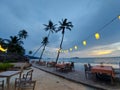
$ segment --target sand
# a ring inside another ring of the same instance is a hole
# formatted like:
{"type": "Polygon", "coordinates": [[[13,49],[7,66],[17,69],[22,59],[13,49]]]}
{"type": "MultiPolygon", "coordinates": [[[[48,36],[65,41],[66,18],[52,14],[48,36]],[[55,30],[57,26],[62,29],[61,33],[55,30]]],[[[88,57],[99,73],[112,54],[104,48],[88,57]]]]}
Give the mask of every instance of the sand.
{"type": "MultiPolygon", "coordinates": [[[[95,89],[91,89],[90,87],[85,86],[81,84],[75,83],[71,81],[67,80],[57,76],[47,73],[36,68],[31,67],[33,68],[31,69],[34,69],[33,76],[33,80],[36,80],[36,83],[35,90],[93,90],[95,89]]],[[[19,77],[17,76],[13,76],[11,79],[11,89],[9,90],[14,90],[14,82],[16,77],[19,77]]],[[[26,70],[22,73],[26,73],[27,70],[26,70]]],[[[23,89],[26,90],[32,90],[30,89],[23,89]]]]}
{"type": "Polygon", "coordinates": [[[86,86],[76,83],[72,82],[57,76],[50,74],[35,68],[33,68],[34,70],[33,79],[36,80],[37,80],[37,81],[36,85],[35,90],[90,90],[90,88],[86,86]]]}

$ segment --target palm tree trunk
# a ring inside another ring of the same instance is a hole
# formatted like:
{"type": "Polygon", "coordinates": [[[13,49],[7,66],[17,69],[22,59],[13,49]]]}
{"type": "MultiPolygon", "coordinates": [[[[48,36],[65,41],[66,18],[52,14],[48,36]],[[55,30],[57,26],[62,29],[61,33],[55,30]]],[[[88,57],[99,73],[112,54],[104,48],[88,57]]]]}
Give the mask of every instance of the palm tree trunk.
{"type": "Polygon", "coordinates": [[[42,52],[40,56],[39,61],[40,62],[42,58],[42,56],[44,52],[46,45],[44,45],[42,52]]]}
{"type": "Polygon", "coordinates": [[[50,33],[50,32],[49,30],[48,37],[49,39],[50,33]]]}
{"type": "Polygon", "coordinates": [[[61,48],[62,50],[62,45],[64,37],[64,33],[62,33],[62,39],[60,45],[60,50],[59,48],[56,60],[56,64],[58,61],[58,60],[60,53],[61,48]]]}
{"type": "Polygon", "coordinates": [[[41,45],[35,52],[33,55],[34,56],[40,49],[43,45],[41,45]]]}

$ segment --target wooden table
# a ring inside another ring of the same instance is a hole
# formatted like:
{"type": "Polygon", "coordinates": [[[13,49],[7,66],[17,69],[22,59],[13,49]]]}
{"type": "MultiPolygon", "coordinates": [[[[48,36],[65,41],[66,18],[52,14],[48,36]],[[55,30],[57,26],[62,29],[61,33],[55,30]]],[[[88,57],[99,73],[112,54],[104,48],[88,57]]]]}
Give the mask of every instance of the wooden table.
{"type": "Polygon", "coordinates": [[[0,78],[6,78],[7,90],[9,90],[10,86],[9,88],[10,84],[10,78],[15,75],[19,74],[19,78],[21,75],[21,71],[3,71],[5,72],[0,72],[0,78]]]}
{"type": "Polygon", "coordinates": [[[69,68],[67,67],[68,65],[70,70],[70,65],[72,64],[68,63],[61,63],[63,64],[59,63],[55,65],[57,71],[57,67],[58,68],[63,71],[64,70],[66,70],[66,68],[69,68]]]}
{"type": "Polygon", "coordinates": [[[56,64],[55,67],[58,68],[64,68],[66,64],[56,64]]]}
{"type": "Polygon", "coordinates": [[[91,71],[93,73],[97,73],[106,74],[111,76],[111,81],[113,84],[113,79],[115,76],[112,66],[92,66],[91,71]]]}

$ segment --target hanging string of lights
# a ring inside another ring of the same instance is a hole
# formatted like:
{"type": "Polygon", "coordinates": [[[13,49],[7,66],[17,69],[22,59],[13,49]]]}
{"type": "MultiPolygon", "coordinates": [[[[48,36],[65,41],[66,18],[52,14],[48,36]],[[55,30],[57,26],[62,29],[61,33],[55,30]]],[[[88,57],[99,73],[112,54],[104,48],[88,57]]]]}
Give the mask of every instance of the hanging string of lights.
{"type": "MultiPolygon", "coordinates": [[[[93,34],[88,36],[87,38],[82,41],[82,43],[85,47],[87,45],[87,41],[86,40],[90,37],[94,35],[94,38],[97,40],[101,39],[100,38],[100,33],[98,32],[101,32],[106,29],[103,28],[105,28],[109,25],[113,23],[116,19],[120,19],[120,15],[119,15],[115,17],[107,23],[102,27],[95,32],[97,33],[93,33],[93,34]]],[[[74,48],[71,48],[67,50],[68,53],[68,51],[72,52],[74,50],[72,49],[77,50],[78,50],[78,46],[76,45],[75,44],[74,48]]],[[[62,49],[61,52],[66,52],[66,50],[62,49]]]]}

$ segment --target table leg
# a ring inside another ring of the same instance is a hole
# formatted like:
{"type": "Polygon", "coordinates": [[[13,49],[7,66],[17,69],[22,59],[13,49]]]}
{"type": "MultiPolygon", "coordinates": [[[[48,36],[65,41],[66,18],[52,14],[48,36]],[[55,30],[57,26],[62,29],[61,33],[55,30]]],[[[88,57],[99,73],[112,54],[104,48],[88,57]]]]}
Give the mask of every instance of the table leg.
{"type": "Polygon", "coordinates": [[[11,90],[9,89],[10,87],[9,88],[10,77],[7,77],[6,83],[7,85],[7,90],[11,90]]]}
{"type": "Polygon", "coordinates": [[[113,84],[113,78],[111,73],[111,84],[113,84]]]}

